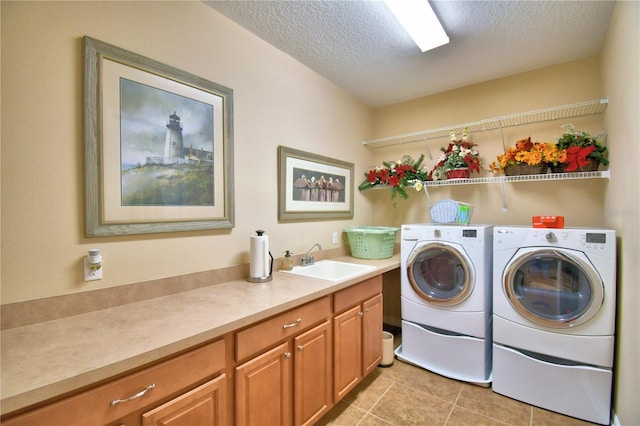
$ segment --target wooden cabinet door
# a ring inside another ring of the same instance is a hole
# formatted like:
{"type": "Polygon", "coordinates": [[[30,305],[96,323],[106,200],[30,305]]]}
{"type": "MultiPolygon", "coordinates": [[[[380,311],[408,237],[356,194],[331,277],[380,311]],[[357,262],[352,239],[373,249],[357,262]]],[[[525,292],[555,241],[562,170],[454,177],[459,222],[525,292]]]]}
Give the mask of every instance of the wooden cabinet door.
{"type": "Polygon", "coordinates": [[[362,377],[362,315],[361,306],[357,305],[334,318],[334,401],[338,401],[352,389],[355,387],[362,377]]]}
{"type": "Polygon", "coordinates": [[[227,425],[226,393],[227,385],[226,374],[208,382],[155,409],[143,414],[142,419],[143,426],[194,426],[198,425],[215,426],[227,425]]]}
{"type": "Polygon", "coordinates": [[[302,334],[294,339],[294,425],[300,425],[313,424],[328,411],[331,404],[332,355],[331,348],[331,334],[330,321],[326,320],[325,322],[302,334]]]}
{"type": "Polygon", "coordinates": [[[363,377],[376,368],[382,358],[382,340],[383,314],[382,295],[380,294],[368,300],[363,303],[363,347],[362,351],[363,359],[363,377]]]}
{"type": "Polygon", "coordinates": [[[291,425],[293,408],[292,395],[292,368],[291,341],[281,344],[273,349],[246,362],[236,368],[236,376],[235,380],[236,390],[236,424],[241,425],[291,425]]]}

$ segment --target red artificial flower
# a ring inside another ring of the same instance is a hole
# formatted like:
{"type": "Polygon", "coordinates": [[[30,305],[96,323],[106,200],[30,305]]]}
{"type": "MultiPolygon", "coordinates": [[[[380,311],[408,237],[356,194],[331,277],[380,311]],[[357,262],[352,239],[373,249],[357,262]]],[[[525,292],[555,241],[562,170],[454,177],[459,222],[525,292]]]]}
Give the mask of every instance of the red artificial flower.
{"type": "Polygon", "coordinates": [[[389,169],[383,168],[385,169],[381,169],[379,173],[379,177],[382,183],[388,183],[389,175],[389,169]]]}
{"type": "Polygon", "coordinates": [[[392,175],[394,176],[389,176],[387,183],[393,187],[397,187],[400,181],[400,180],[397,175],[392,175]]]}
{"type": "Polygon", "coordinates": [[[470,172],[475,170],[478,173],[480,173],[480,167],[478,161],[475,161],[473,158],[469,158],[468,156],[464,158],[464,160],[470,172]]]}
{"type": "Polygon", "coordinates": [[[591,161],[586,157],[594,151],[596,147],[593,145],[584,148],[578,146],[566,148],[567,158],[566,165],[567,163],[566,171],[569,172],[576,170],[578,167],[582,167],[588,165],[591,161]]]}
{"type": "Polygon", "coordinates": [[[461,147],[466,149],[470,149],[472,148],[474,144],[467,142],[463,141],[461,144],[461,147]]]}
{"type": "Polygon", "coordinates": [[[367,177],[368,182],[375,183],[378,177],[378,174],[375,169],[373,169],[369,171],[367,177]]]}
{"type": "Polygon", "coordinates": [[[415,172],[414,166],[410,165],[406,165],[400,164],[402,165],[397,165],[395,168],[396,173],[399,179],[400,179],[404,178],[407,172],[415,172]]]}

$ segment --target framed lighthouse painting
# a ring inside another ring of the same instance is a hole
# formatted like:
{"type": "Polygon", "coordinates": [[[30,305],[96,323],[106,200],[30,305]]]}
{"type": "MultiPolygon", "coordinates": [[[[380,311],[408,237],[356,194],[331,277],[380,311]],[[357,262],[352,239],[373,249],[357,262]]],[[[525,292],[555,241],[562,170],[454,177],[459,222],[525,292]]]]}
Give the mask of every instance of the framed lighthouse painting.
{"type": "Polygon", "coordinates": [[[85,193],[86,233],[88,237],[232,228],[234,224],[233,160],[233,90],[150,59],[89,37],[84,37],[85,67],[85,193]]]}

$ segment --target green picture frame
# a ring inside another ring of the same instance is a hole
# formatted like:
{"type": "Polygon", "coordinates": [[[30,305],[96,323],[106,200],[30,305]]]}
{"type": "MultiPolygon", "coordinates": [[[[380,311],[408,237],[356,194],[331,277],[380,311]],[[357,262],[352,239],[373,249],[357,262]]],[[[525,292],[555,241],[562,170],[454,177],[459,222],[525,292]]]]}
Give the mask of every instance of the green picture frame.
{"type": "Polygon", "coordinates": [[[84,36],[84,103],[85,195],[86,237],[92,237],[234,228],[233,141],[233,90],[170,66],[92,38],[84,36]],[[134,167],[139,174],[152,176],[143,181],[127,178],[134,167]],[[188,126],[194,127],[196,122],[208,131],[188,134],[188,126]],[[170,177],[171,184],[156,184],[158,174],[170,177]],[[148,184],[158,185],[148,191],[148,184]],[[181,114],[190,121],[181,120],[181,114]],[[144,130],[133,131],[147,125],[144,130]]]}

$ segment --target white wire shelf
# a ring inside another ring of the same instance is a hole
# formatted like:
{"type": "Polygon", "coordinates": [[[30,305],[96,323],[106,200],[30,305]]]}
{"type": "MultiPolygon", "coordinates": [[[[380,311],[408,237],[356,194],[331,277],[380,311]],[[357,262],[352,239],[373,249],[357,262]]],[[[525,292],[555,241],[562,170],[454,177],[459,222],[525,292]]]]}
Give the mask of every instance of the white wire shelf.
{"type": "Polygon", "coordinates": [[[465,179],[453,179],[434,181],[429,181],[423,182],[424,186],[439,186],[462,185],[481,184],[522,182],[543,181],[566,180],[601,178],[610,179],[610,170],[603,171],[565,173],[555,173],[509,176],[498,176],[484,177],[465,179]]]}
{"type": "Polygon", "coordinates": [[[564,105],[486,119],[478,121],[437,128],[376,139],[362,141],[363,145],[375,147],[382,147],[443,138],[448,138],[450,130],[460,134],[466,127],[469,133],[475,133],[528,124],[582,116],[600,114],[605,110],[608,104],[608,98],[564,105]]]}
{"type": "MultiPolygon", "coordinates": [[[[610,170],[604,170],[602,171],[564,173],[555,173],[509,176],[493,176],[463,179],[451,179],[432,181],[423,181],[423,186],[428,187],[466,185],[483,184],[506,183],[544,181],[572,180],[585,179],[610,179],[610,170]]],[[[392,187],[386,185],[378,185],[368,189],[387,189],[392,187]]]]}

